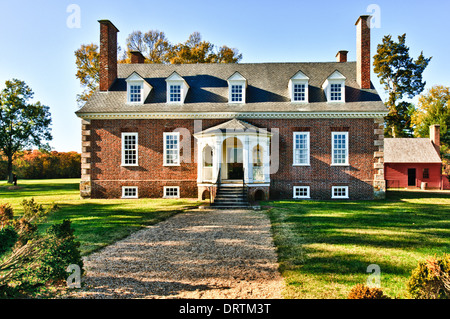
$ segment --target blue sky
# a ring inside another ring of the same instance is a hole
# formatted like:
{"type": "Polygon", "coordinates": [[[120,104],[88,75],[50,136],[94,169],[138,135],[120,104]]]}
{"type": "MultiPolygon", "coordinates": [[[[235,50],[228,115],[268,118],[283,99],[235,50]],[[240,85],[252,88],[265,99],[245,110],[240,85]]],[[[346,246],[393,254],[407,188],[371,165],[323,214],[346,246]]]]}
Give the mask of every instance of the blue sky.
{"type": "MultiPolygon", "coordinates": [[[[81,151],[80,120],[73,114],[77,109],[76,96],[81,90],[76,74],[74,51],[85,43],[99,43],[99,19],[110,19],[120,31],[118,39],[123,48],[128,34],[135,30],[147,31],[151,29],[163,31],[172,43],[184,42],[192,32],[199,31],[204,39],[220,46],[225,45],[236,48],[243,54],[242,63],[275,62],[312,62],[334,61],[338,50],[349,50],[348,60],[356,61],[356,30],[354,25],[359,15],[373,13],[367,9],[372,3],[380,7],[380,28],[372,29],[372,57],[384,35],[390,34],[395,37],[404,33],[412,56],[417,57],[423,49],[425,55],[434,57],[424,74],[428,89],[435,84],[450,86],[450,65],[449,60],[450,44],[448,40],[450,1],[411,1],[347,1],[253,0],[203,1],[199,0],[183,1],[157,1],[153,0],[105,1],[50,0],[46,1],[0,0],[0,90],[7,79],[17,78],[24,81],[35,91],[35,99],[50,107],[53,120],[52,128],[53,138],[50,144],[57,151],[81,151]],[[71,3],[80,7],[80,28],[68,28],[67,20],[71,13],[66,10],[71,3]]],[[[372,72],[372,80],[383,98],[383,91],[376,76],[372,72]]]]}

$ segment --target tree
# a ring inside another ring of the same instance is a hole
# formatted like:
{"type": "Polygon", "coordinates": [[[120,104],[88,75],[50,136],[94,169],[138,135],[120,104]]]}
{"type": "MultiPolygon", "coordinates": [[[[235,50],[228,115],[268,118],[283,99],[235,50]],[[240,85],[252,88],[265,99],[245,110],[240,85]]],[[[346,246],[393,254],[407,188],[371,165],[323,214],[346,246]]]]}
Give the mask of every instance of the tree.
{"type": "Polygon", "coordinates": [[[434,124],[440,124],[441,145],[446,146],[447,149],[450,148],[450,88],[440,85],[435,85],[425,94],[423,94],[419,97],[418,106],[413,115],[412,116],[412,122],[414,125],[414,131],[416,136],[423,137],[429,137],[429,127],[434,124]]]}
{"type": "Polygon", "coordinates": [[[84,93],[77,95],[77,100],[79,104],[85,103],[98,86],[99,80],[99,57],[98,46],[92,43],[84,46],[84,44],[77,50],[75,52],[77,71],[76,76],[80,81],[81,86],[84,88],[84,93]]]}
{"type": "MultiPolygon", "coordinates": [[[[242,55],[238,51],[227,46],[217,47],[213,44],[202,40],[200,33],[196,32],[192,33],[186,42],[173,45],[169,41],[163,32],[156,30],[151,30],[145,33],[138,31],[134,31],[126,38],[126,51],[121,52],[120,45],[118,48],[119,54],[118,63],[130,63],[130,51],[139,51],[145,56],[145,63],[179,64],[184,63],[237,63],[242,59],[242,55]]],[[[80,81],[81,86],[84,88],[84,92],[76,97],[79,105],[84,104],[98,87],[99,81],[99,47],[95,44],[83,45],[79,49],[75,51],[77,71],[76,76],[80,81]]]]}
{"type": "Polygon", "coordinates": [[[432,58],[424,58],[423,51],[415,61],[409,56],[409,47],[406,46],[406,33],[398,37],[398,42],[393,41],[391,35],[388,35],[383,38],[382,43],[377,46],[377,53],[374,57],[374,70],[388,95],[388,100],[386,104],[389,109],[385,130],[385,137],[408,137],[410,134],[406,125],[410,120],[409,111],[405,111],[405,104],[396,103],[405,97],[412,98],[423,91],[426,84],[423,80],[422,75],[432,58]]]}
{"type": "Polygon", "coordinates": [[[16,79],[5,81],[5,87],[0,93],[0,148],[7,159],[8,184],[13,182],[13,168],[12,166],[14,154],[22,149],[33,146],[50,148],[43,142],[52,140],[50,125],[51,123],[51,115],[49,111],[49,107],[42,105],[39,101],[33,104],[29,103],[34,94],[30,87],[24,82],[16,79]]]}

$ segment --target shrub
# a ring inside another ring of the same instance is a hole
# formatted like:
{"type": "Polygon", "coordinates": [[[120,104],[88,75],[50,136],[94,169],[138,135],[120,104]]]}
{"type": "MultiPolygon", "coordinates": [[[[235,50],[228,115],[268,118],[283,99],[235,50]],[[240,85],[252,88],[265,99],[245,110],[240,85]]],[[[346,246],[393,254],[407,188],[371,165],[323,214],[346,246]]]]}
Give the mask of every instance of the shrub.
{"type": "Polygon", "coordinates": [[[362,284],[357,284],[359,285],[354,286],[350,292],[348,296],[348,299],[389,299],[389,297],[385,295],[384,294],[382,290],[378,288],[371,288],[366,286],[362,284]]]}
{"type": "Polygon", "coordinates": [[[70,264],[76,264],[83,270],[83,263],[79,249],[80,243],[75,240],[74,231],[69,220],[65,220],[60,224],[52,225],[47,232],[47,238],[44,243],[39,267],[37,277],[44,282],[51,281],[59,282],[58,281],[66,280],[69,274],[66,270],[70,264]]]}
{"type": "Polygon", "coordinates": [[[17,241],[18,237],[18,235],[15,229],[11,226],[7,226],[1,229],[0,230],[0,256],[1,256],[7,252],[14,246],[17,241]]]}
{"type": "Polygon", "coordinates": [[[433,257],[419,263],[417,267],[413,270],[407,286],[408,291],[412,298],[419,299],[445,299],[450,298],[450,255],[445,255],[441,258],[433,257]]]}
{"type": "Polygon", "coordinates": [[[6,225],[13,219],[14,215],[13,209],[11,205],[9,204],[4,204],[0,205],[0,226],[2,226],[6,225]]]}

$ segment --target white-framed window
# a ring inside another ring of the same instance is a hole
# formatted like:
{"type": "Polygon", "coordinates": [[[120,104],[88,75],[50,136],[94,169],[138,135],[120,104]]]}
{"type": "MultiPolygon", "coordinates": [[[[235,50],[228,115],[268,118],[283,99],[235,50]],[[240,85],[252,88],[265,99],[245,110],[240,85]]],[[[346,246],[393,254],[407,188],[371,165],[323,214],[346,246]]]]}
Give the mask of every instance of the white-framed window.
{"type": "Polygon", "coordinates": [[[134,186],[123,186],[122,189],[122,198],[138,198],[138,187],[134,186]]]}
{"type": "Polygon", "coordinates": [[[331,84],[330,87],[330,97],[331,101],[341,101],[342,99],[342,84],[331,84]]]}
{"type": "Polygon", "coordinates": [[[342,75],[339,71],[335,71],[334,73],[329,76],[323,84],[322,86],[328,103],[345,103],[345,83],[346,79],[344,75],[342,75]]]}
{"type": "Polygon", "coordinates": [[[306,101],[306,84],[294,84],[293,87],[293,102],[302,102],[306,101]]]}
{"type": "Polygon", "coordinates": [[[177,102],[181,102],[181,89],[182,91],[181,85],[170,85],[169,88],[169,101],[174,103],[177,102]]]}
{"type": "Polygon", "coordinates": [[[231,88],[231,102],[234,103],[241,103],[243,100],[243,85],[232,85],[231,88]]]}
{"type": "Polygon", "coordinates": [[[349,197],[349,190],[348,186],[332,186],[332,199],[348,199],[349,197]]]}
{"type": "Polygon", "coordinates": [[[293,198],[296,199],[309,199],[310,197],[310,186],[294,186],[293,191],[293,198]]]}
{"type": "Polygon", "coordinates": [[[339,166],[349,166],[349,138],[348,132],[332,132],[332,165],[339,166]]]}
{"type": "Polygon", "coordinates": [[[122,133],[122,166],[137,166],[138,164],[138,133],[122,133]]]}
{"type": "Polygon", "coordinates": [[[164,194],[163,198],[180,198],[180,187],[178,186],[164,186],[164,194]]]}
{"type": "Polygon", "coordinates": [[[167,133],[167,132],[163,134],[164,142],[164,166],[179,166],[180,164],[180,133],[178,132],[173,132],[167,133]]]}
{"type": "Polygon", "coordinates": [[[130,85],[129,88],[129,102],[134,103],[141,103],[142,101],[142,85],[130,85]]]}
{"type": "Polygon", "coordinates": [[[184,103],[186,97],[189,89],[190,88],[186,81],[177,72],[173,72],[166,80],[166,102],[170,104],[176,104],[180,105],[184,103]]]}
{"type": "Polygon", "coordinates": [[[293,165],[298,166],[306,166],[310,165],[310,132],[294,132],[293,139],[293,165]]]}

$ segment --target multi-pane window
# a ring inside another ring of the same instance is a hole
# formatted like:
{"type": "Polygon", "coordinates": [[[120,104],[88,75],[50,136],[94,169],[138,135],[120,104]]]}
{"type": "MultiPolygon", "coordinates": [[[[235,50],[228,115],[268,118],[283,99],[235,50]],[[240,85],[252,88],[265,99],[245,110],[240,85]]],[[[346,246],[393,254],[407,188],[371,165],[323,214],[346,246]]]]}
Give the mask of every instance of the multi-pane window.
{"type": "Polygon", "coordinates": [[[178,165],[180,164],[179,153],[180,149],[179,144],[179,133],[164,133],[164,165],[169,165],[167,166],[174,165],[178,165]]]}
{"type": "Polygon", "coordinates": [[[142,90],[142,86],[140,85],[130,85],[130,91],[129,96],[130,102],[141,102],[142,96],[141,92],[142,90]]]}
{"type": "Polygon", "coordinates": [[[342,85],[340,84],[331,84],[330,91],[330,95],[331,101],[341,101],[342,99],[342,90],[341,92],[342,85]]]}
{"type": "Polygon", "coordinates": [[[348,165],[348,132],[333,132],[332,135],[332,164],[335,165],[348,165]]]}
{"type": "Polygon", "coordinates": [[[348,186],[333,186],[332,189],[332,197],[333,199],[344,198],[346,199],[349,198],[348,190],[348,186]]]}
{"type": "Polygon", "coordinates": [[[310,163],[310,143],[309,132],[294,132],[294,146],[293,144],[294,150],[294,159],[293,164],[296,165],[309,165],[310,163]]]}
{"type": "Polygon", "coordinates": [[[293,91],[293,100],[297,102],[304,101],[305,101],[306,97],[306,85],[304,84],[294,84],[293,91]]]}
{"type": "Polygon", "coordinates": [[[241,85],[232,85],[231,88],[231,102],[242,102],[243,100],[243,86],[241,85]]]}
{"type": "Polygon", "coordinates": [[[428,168],[424,168],[423,171],[423,179],[428,179],[429,177],[429,170],[428,168]]]}
{"type": "Polygon", "coordinates": [[[178,198],[180,197],[180,193],[179,186],[165,186],[164,189],[164,198],[178,198]]]}
{"type": "Polygon", "coordinates": [[[130,187],[124,186],[126,187],[122,187],[122,198],[138,198],[138,188],[136,187],[130,187]]]}
{"type": "Polygon", "coordinates": [[[169,98],[170,102],[181,102],[181,85],[170,85],[169,90],[170,90],[169,94],[169,98]]]}
{"type": "Polygon", "coordinates": [[[308,186],[294,186],[294,191],[293,198],[296,199],[306,198],[310,198],[310,187],[308,186]]]}
{"type": "Polygon", "coordinates": [[[122,165],[127,165],[134,166],[138,164],[138,134],[136,133],[122,133],[122,165]]]}

